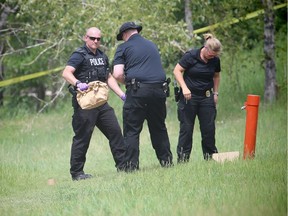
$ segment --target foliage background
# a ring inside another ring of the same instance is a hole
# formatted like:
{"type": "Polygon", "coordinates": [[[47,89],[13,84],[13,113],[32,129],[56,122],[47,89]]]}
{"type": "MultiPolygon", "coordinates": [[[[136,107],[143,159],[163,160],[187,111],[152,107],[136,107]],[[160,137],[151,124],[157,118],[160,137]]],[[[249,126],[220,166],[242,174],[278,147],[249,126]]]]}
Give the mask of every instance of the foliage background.
{"type": "MultiPolygon", "coordinates": [[[[12,78],[54,68],[65,65],[70,55],[75,49],[83,44],[82,37],[88,27],[97,25],[102,31],[103,35],[102,48],[112,61],[116,48],[119,43],[116,39],[117,32],[122,23],[128,21],[134,21],[143,26],[142,35],[153,41],[158,45],[167,76],[172,77],[173,69],[183,52],[191,48],[201,46],[203,42],[202,35],[196,35],[191,39],[184,20],[184,0],[163,0],[159,1],[145,0],[136,1],[124,0],[74,0],[68,1],[46,0],[42,1],[32,0],[7,0],[3,3],[14,6],[19,5],[16,13],[10,15],[5,28],[1,32],[1,40],[5,45],[5,54],[2,58],[5,79],[12,78]]],[[[247,94],[246,86],[238,80],[250,61],[256,65],[251,74],[258,74],[255,81],[262,87],[264,82],[262,74],[264,74],[263,62],[264,58],[261,42],[263,38],[263,14],[255,18],[231,25],[223,25],[211,31],[223,42],[224,50],[222,57],[222,72],[229,75],[225,81],[225,87],[220,89],[221,95],[232,88],[236,93],[243,96],[247,94]],[[239,59],[241,52],[250,50],[258,46],[259,52],[255,55],[245,59],[239,59]]],[[[34,79],[4,88],[4,107],[0,107],[8,110],[13,115],[21,112],[34,112],[40,109],[52,99],[44,92],[51,91],[53,96],[57,94],[63,81],[59,73],[39,78],[34,79]],[[12,111],[13,106],[18,108],[12,111]]],[[[219,1],[209,0],[203,1],[195,0],[190,2],[194,29],[196,29],[234,18],[240,18],[251,12],[262,9],[261,1],[255,0],[240,1],[236,0],[225,0],[219,1]]],[[[276,32],[283,32],[279,36],[283,41],[277,45],[277,79],[280,91],[286,94],[286,76],[287,70],[286,61],[287,39],[286,8],[275,11],[276,32]]],[[[67,99],[66,88],[49,108],[54,109],[60,101],[67,99]]],[[[274,0],[274,5],[285,3],[285,0],[274,0]]],[[[264,89],[259,87],[257,94],[263,95],[264,89]]]]}

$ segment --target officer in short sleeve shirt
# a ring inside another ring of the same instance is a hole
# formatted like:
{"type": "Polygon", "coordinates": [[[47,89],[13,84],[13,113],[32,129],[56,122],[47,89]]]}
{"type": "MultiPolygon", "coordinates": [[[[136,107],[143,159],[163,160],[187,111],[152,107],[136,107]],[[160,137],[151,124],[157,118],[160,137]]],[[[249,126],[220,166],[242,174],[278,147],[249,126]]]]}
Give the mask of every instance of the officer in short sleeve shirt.
{"type": "MultiPolygon", "coordinates": [[[[92,175],[84,173],[84,167],[86,160],[86,154],[89,147],[93,131],[95,126],[100,130],[109,141],[109,144],[116,167],[118,171],[124,170],[126,165],[125,156],[125,147],[122,132],[113,108],[108,103],[108,102],[96,108],[90,109],[82,109],[79,105],[76,98],[76,92],[72,97],[72,104],[74,108],[74,112],[72,120],[72,125],[75,136],[74,134],[71,150],[70,166],[70,173],[72,177],[72,180],[84,180],[92,177],[92,175]]],[[[84,37],[85,45],[77,49],[71,56],[67,63],[62,75],[71,85],[75,86],[75,89],[86,90],[89,82],[96,81],[98,80],[107,83],[110,88],[120,97],[126,94],[122,91],[114,77],[109,72],[109,64],[108,57],[99,49],[101,36],[101,31],[97,28],[93,27],[88,29],[84,37]]],[[[100,140],[96,137],[96,141],[100,140]]]]}
{"type": "Polygon", "coordinates": [[[178,104],[178,119],[180,123],[180,128],[177,149],[178,162],[188,162],[189,160],[192,149],[193,133],[196,115],[198,117],[199,121],[202,140],[201,141],[202,150],[204,159],[207,160],[211,158],[213,153],[217,153],[218,151],[215,144],[215,129],[216,105],[218,98],[218,91],[220,79],[220,73],[221,69],[220,60],[218,56],[221,48],[221,44],[218,39],[214,38],[209,34],[205,45],[199,49],[194,49],[186,52],[175,67],[174,70],[174,74],[176,79],[180,85],[182,90],[178,104]]]}
{"type": "Polygon", "coordinates": [[[166,75],[161,63],[159,52],[156,45],[150,41],[144,38],[138,33],[142,30],[142,26],[137,25],[133,22],[127,22],[122,25],[117,36],[117,40],[124,40],[125,42],[119,45],[116,51],[113,62],[114,66],[113,76],[120,82],[126,84],[126,100],[123,109],[123,126],[124,140],[127,147],[126,157],[128,162],[127,171],[134,171],[139,169],[139,157],[140,153],[139,146],[139,137],[142,130],[144,121],[147,120],[151,141],[158,160],[162,167],[168,167],[173,165],[169,139],[165,122],[166,114],[166,98],[165,85],[166,75]]]}

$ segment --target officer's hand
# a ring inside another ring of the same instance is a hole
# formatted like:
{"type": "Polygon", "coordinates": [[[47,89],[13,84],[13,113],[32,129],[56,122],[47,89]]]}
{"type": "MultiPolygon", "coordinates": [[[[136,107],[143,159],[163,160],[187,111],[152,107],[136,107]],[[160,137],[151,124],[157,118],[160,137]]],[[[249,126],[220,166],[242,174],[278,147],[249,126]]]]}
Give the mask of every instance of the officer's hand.
{"type": "Polygon", "coordinates": [[[120,97],[122,100],[123,101],[127,100],[126,99],[126,94],[124,94],[120,97]]]}
{"type": "Polygon", "coordinates": [[[83,91],[88,89],[89,87],[90,86],[86,83],[78,83],[77,85],[77,89],[78,87],[80,91],[83,91]]]}
{"type": "Polygon", "coordinates": [[[191,98],[191,91],[187,88],[183,88],[182,91],[183,95],[186,100],[190,100],[191,98]]]}

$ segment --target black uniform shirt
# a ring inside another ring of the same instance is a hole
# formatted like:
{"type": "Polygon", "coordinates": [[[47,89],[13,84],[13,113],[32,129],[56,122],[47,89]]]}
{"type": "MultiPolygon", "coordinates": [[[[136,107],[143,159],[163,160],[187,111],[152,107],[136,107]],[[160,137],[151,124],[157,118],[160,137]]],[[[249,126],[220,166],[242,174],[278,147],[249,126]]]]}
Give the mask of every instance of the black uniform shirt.
{"type": "Polygon", "coordinates": [[[123,43],[118,46],[114,58],[113,65],[124,64],[124,68],[125,80],[126,83],[130,81],[134,78],[140,82],[149,83],[163,82],[166,78],[165,72],[162,66],[160,55],[157,46],[152,42],[144,38],[138,34],[134,34],[127,41],[123,43]]]}
{"type": "Polygon", "coordinates": [[[184,79],[186,84],[190,91],[196,90],[200,91],[204,91],[214,87],[214,83],[213,79],[215,72],[220,72],[221,70],[220,59],[217,57],[208,60],[206,64],[200,57],[200,52],[203,47],[199,48],[201,49],[197,49],[191,50],[186,52],[180,60],[179,62],[180,66],[184,68],[185,69],[184,74],[184,79]]]}
{"type": "MultiPolygon", "coordinates": [[[[109,68],[109,62],[108,58],[101,50],[97,49],[95,55],[85,44],[84,46],[78,49],[74,52],[72,54],[69,60],[68,61],[67,65],[74,67],[76,70],[74,74],[76,78],[80,80],[82,82],[90,82],[99,79],[99,74],[101,71],[101,74],[106,73],[108,68],[109,68]]],[[[103,80],[101,81],[107,81],[105,80],[107,79],[103,80]]]]}

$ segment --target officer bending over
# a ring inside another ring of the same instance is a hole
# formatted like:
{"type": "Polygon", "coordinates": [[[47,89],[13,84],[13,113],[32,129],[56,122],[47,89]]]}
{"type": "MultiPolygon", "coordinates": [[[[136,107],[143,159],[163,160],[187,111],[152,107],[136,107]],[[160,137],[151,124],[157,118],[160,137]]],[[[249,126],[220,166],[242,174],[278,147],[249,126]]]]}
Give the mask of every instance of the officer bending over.
{"type": "Polygon", "coordinates": [[[137,25],[133,22],[127,22],[122,25],[117,36],[117,40],[122,40],[126,41],[118,46],[114,58],[114,65],[113,76],[120,82],[126,84],[126,98],[123,109],[123,125],[124,141],[128,148],[126,153],[128,164],[127,171],[134,171],[139,169],[139,137],[145,119],[147,120],[151,141],[157,157],[162,167],[172,166],[172,154],[170,150],[170,144],[165,123],[166,113],[166,94],[168,89],[168,85],[166,81],[166,76],[162,66],[160,56],[156,45],[150,41],[144,38],[138,33],[142,30],[142,26],[137,25]]]}
{"type": "Polygon", "coordinates": [[[221,42],[211,34],[204,34],[205,43],[201,48],[189,50],[182,57],[174,68],[174,74],[177,81],[180,85],[182,90],[180,95],[180,99],[178,103],[178,117],[180,124],[180,128],[177,148],[178,162],[187,162],[189,161],[192,148],[193,134],[196,115],[199,120],[202,142],[201,140],[203,156],[205,160],[211,159],[213,153],[217,153],[218,151],[215,144],[215,120],[217,112],[216,107],[218,99],[218,93],[220,82],[220,77],[221,67],[219,55],[220,55],[222,48],[221,42]]]}

